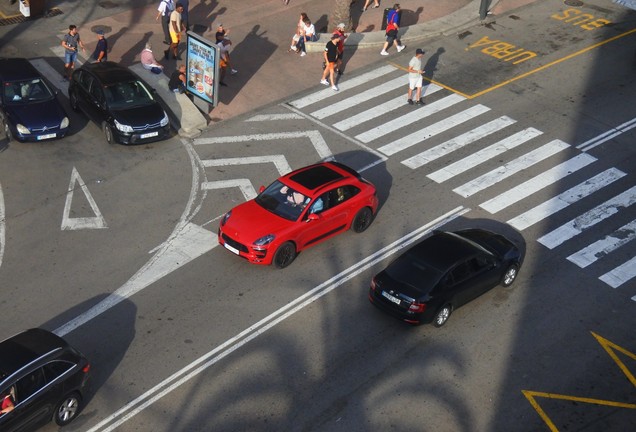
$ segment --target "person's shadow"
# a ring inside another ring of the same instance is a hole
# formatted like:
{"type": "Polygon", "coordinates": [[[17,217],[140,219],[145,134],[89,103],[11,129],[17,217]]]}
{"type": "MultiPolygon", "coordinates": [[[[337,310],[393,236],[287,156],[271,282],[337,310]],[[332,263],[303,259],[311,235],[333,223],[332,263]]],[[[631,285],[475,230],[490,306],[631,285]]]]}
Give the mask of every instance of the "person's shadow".
{"type": "Polygon", "coordinates": [[[425,79],[429,81],[429,82],[433,80],[434,73],[437,69],[437,65],[439,62],[440,57],[445,51],[444,47],[439,47],[436,52],[429,57],[424,67],[424,71],[425,71],[424,75],[425,79]]]}

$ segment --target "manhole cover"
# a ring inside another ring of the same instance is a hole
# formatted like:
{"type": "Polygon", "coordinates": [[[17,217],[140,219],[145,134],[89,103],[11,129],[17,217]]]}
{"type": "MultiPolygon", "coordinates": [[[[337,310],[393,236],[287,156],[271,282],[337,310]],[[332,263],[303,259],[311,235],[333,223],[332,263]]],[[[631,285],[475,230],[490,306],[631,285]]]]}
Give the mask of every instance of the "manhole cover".
{"type": "Polygon", "coordinates": [[[106,34],[108,34],[112,32],[112,28],[109,26],[100,25],[96,25],[91,28],[92,33],[96,33],[101,30],[102,31],[106,34]]]}
{"type": "Polygon", "coordinates": [[[105,9],[111,9],[119,6],[119,4],[111,1],[102,1],[98,3],[99,6],[105,9]]]}
{"type": "Polygon", "coordinates": [[[564,3],[566,5],[574,7],[579,7],[583,5],[583,2],[579,0],[565,0],[564,3]]]}

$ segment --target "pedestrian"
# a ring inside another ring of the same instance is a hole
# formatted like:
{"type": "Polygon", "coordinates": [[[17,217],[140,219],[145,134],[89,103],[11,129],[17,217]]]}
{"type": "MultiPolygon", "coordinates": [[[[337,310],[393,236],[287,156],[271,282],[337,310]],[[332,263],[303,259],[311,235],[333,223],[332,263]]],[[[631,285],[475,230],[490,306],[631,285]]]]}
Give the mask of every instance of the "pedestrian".
{"type": "Polygon", "coordinates": [[[296,52],[300,54],[301,57],[306,55],[306,51],[305,42],[312,41],[316,41],[315,29],[314,25],[308,17],[302,22],[304,23],[301,36],[296,44],[296,52]]]}
{"type": "Polygon", "coordinates": [[[84,53],[86,51],[77,29],[77,25],[69,25],[69,32],[65,34],[61,44],[65,49],[65,67],[64,80],[70,80],[75,64],[77,57],[77,51],[79,46],[84,53]]]}
{"type": "Polygon", "coordinates": [[[340,23],[336,28],[333,33],[333,34],[338,36],[338,42],[337,46],[338,50],[338,58],[336,64],[336,70],[339,76],[343,74],[343,66],[344,44],[347,36],[344,32],[345,28],[345,23],[340,23]]]}
{"type": "Polygon", "coordinates": [[[304,26],[304,20],[309,18],[305,12],[301,12],[300,17],[295,33],[292,38],[290,48],[288,52],[293,51],[291,50],[296,51],[296,45],[300,38],[301,37],[304,26]]]}
{"type": "Polygon", "coordinates": [[[414,103],[412,97],[413,90],[416,90],[415,94],[416,104],[420,105],[424,105],[424,99],[421,95],[424,71],[422,64],[422,57],[424,53],[423,49],[417,48],[414,57],[410,60],[408,70],[409,74],[408,78],[409,82],[407,97],[408,104],[413,105],[414,103]]]}
{"type": "Polygon", "coordinates": [[[221,40],[217,45],[220,49],[219,60],[219,84],[222,86],[228,86],[224,81],[227,69],[230,63],[229,56],[229,48],[228,48],[231,43],[228,39],[221,40]]]}
{"type": "Polygon", "coordinates": [[[231,39],[226,38],[217,43],[220,49],[220,57],[222,58],[226,68],[230,70],[231,76],[239,72],[232,67],[231,57],[229,52],[232,45],[231,39]]]}
{"type": "Polygon", "coordinates": [[[181,13],[181,17],[182,21],[184,24],[185,30],[188,31],[190,30],[189,13],[189,0],[180,0],[181,5],[182,4],[183,8],[183,12],[181,13]]]}
{"type": "Polygon", "coordinates": [[[152,73],[159,74],[163,72],[163,67],[155,58],[153,53],[151,44],[148,41],[145,46],[140,55],[140,59],[143,67],[147,70],[150,70],[152,73]]]}
{"type": "Polygon", "coordinates": [[[339,38],[339,36],[335,34],[331,34],[331,39],[326,45],[323,54],[326,67],[325,67],[320,83],[327,86],[331,84],[331,88],[335,91],[339,90],[335,83],[334,71],[338,56],[338,50],[337,46],[339,38]],[[326,80],[327,75],[329,75],[329,81],[326,80]]]}
{"type": "Polygon", "coordinates": [[[389,55],[387,51],[390,45],[395,45],[398,53],[402,51],[405,47],[401,42],[398,37],[399,28],[400,10],[400,5],[396,3],[387,15],[386,40],[384,44],[383,48],[380,54],[383,55],[389,55]]]}
{"type": "Polygon", "coordinates": [[[183,10],[183,6],[180,2],[176,4],[175,10],[171,13],[170,20],[170,32],[171,44],[169,48],[164,52],[164,58],[167,60],[169,57],[169,52],[172,51],[173,59],[178,60],[182,60],[181,56],[179,56],[178,50],[178,46],[180,42],[181,38],[181,33],[185,30],[183,23],[181,19],[181,13],[183,10]]]}
{"type": "Polygon", "coordinates": [[[224,27],[222,23],[218,23],[217,30],[215,34],[215,40],[217,44],[225,39],[228,39],[230,29],[224,27]]]}
{"type": "MultiPolygon", "coordinates": [[[[371,1],[372,0],[366,0],[366,1],[362,9],[362,12],[365,12],[367,9],[371,1]]],[[[381,5],[379,5],[379,0],[374,0],[374,3],[373,8],[377,8],[381,5]]]]}
{"type": "Polygon", "coordinates": [[[158,13],[155,20],[159,20],[161,16],[162,27],[164,34],[164,42],[167,46],[171,44],[170,31],[169,24],[170,26],[170,17],[175,8],[174,0],[161,0],[161,1],[158,7],[158,13]]]}
{"type": "Polygon", "coordinates": [[[104,30],[97,30],[98,41],[95,50],[91,57],[95,62],[103,62],[107,61],[108,44],[104,34],[104,30]]]}
{"type": "Polygon", "coordinates": [[[176,93],[185,93],[186,89],[186,68],[185,64],[180,64],[176,70],[172,73],[168,83],[168,86],[170,90],[176,93]]]}

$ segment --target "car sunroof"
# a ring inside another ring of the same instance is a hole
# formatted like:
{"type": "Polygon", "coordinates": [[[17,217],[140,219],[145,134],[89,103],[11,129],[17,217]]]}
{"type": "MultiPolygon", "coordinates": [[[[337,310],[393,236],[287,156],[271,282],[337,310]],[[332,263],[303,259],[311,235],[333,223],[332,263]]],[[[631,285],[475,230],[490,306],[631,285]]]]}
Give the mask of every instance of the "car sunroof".
{"type": "Polygon", "coordinates": [[[335,180],[343,178],[341,174],[324,165],[319,165],[303,171],[290,177],[291,180],[310,190],[315,189],[320,186],[335,180]]]}

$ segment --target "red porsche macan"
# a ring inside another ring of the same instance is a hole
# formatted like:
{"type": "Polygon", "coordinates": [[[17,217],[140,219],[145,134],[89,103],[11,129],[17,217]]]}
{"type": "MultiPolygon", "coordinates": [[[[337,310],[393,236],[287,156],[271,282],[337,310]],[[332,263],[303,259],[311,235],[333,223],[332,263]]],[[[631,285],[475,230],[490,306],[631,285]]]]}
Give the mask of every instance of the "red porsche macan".
{"type": "Polygon", "coordinates": [[[284,268],[292,262],[300,251],[323,241],[350,228],[357,233],[365,231],[372,222],[378,208],[378,200],[375,187],[354,170],[338,162],[331,161],[313,165],[296,170],[283,176],[261,191],[257,197],[234,208],[222,217],[218,233],[218,242],[228,250],[252,263],[267,265],[273,264],[278,268],[284,268]]]}

